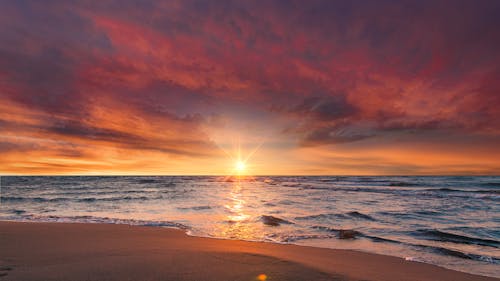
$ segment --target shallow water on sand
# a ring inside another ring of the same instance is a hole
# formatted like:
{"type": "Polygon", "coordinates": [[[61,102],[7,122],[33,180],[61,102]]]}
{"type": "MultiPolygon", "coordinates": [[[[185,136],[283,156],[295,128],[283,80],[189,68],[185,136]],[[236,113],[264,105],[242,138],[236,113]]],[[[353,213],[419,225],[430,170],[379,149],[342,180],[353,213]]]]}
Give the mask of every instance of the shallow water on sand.
{"type": "Polygon", "coordinates": [[[254,240],[315,246],[319,247],[352,249],[398,256],[471,273],[498,277],[500,273],[500,177],[248,177],[239,179],[214,176],[196,177],[100,177],[1,177],[0,220],[111,223],[176,227],[184,229],[191,235],[235,239],[254,240]]]}

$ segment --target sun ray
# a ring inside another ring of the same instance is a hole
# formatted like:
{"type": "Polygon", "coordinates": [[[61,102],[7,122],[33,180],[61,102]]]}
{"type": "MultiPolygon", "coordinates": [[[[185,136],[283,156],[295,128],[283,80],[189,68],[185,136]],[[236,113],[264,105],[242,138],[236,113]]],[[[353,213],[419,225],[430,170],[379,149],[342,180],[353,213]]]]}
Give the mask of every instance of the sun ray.
{"type": "Polygon", "coordinates": [[[244,162],[245,163],[249,160],[258,149],[260,149],[260,148],[264,143],[266,141],[263,141],[251,151],[245,159],[244,162]]]}
{"type": "Polygon", "coordinates": [[[220,149],[222,151],[234,161],[237,160],[232,156],[234,155],[232,155],[226,150],[220,146],[218,145],[215,146],[220,149]]]}
{"type": "Polygon", "coordinates": [[[217,145],[218,148],[226,154],[230,161],[233,163],[231,168],[227,174],[224,180],[228,180],[230,178],[234,176],[240,177],[248,175],[250,171],[248,170],[253,166],[248,164],[251,159],[259,150],[266,142],[266,138],[262,138],[260,142],[254,147],[250,150],[245,150],[242,146],[241,136],[233,136],[231,143],[232,149],[230,150],[225,149],[223,146],[217,145]],[[250,151],[249,153],[245,153],[245,151],[250,151]]]}

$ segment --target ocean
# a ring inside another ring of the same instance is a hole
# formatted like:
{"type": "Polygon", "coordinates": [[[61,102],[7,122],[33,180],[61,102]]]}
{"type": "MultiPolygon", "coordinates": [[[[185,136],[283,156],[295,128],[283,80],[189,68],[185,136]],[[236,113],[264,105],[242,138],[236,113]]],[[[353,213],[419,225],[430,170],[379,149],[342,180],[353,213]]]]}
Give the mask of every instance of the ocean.
{"type": "Polygon", "coordinates": [[[0,180],[0,220],[47,222],[108,223],[180,228],[195,236],[295,244],[336,249],[351,249],[400,257],[411,260],[429,263],[465,272],[496,277],[500,277],[500,177],[410,176],[280,176],[231,178],[220,176],[2,176],[0,180]]]}

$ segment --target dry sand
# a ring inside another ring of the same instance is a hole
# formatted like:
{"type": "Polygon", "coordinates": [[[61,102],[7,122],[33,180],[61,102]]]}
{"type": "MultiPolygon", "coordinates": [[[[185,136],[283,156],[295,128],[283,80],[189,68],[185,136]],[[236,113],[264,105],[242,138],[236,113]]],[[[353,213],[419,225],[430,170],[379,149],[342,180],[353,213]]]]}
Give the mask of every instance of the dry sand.
{"type": "Polygon", "coordinates": [[[463,273],[426,264],[407,261],[399,258],[347,250],[337,250],[291,245],[211,239],[207,238],[189,237],[180,230],[151,227],[120,225],[90,224],[40,223],[0,222],[0,281],[9,280],[168,280],[273,280],[444,280],[456,281],[465,280],[500,280],[463,273]]]}

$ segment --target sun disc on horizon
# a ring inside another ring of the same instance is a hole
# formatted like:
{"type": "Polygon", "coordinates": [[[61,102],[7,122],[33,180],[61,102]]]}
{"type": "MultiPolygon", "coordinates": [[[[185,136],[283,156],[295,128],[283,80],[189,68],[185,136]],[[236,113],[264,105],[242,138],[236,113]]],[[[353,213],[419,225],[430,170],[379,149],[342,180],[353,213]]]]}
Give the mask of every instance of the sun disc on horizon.
{"type": "Polygon", "coordinates": [[[236,162],[235,167],[236,171],[239,173],[243,173],[245,171],[246,167],[246,166],[245,162],[244,162],[240,160],[236,162]]]}

